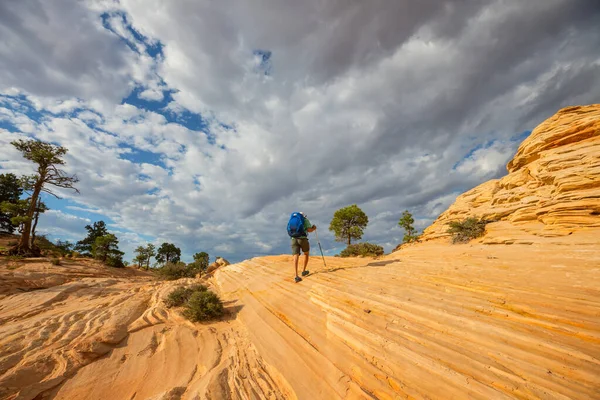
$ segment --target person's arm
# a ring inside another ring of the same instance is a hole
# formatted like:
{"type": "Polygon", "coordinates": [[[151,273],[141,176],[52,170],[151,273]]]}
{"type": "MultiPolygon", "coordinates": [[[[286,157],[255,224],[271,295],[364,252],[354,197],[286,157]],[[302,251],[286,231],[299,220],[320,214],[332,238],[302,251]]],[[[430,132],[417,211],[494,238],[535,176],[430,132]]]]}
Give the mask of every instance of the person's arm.
{"type": "Polygon", "coordinates": [[[312,225],[312,227],[307,229],[308,232],[312,232],[316,230],[317,228],[317,226],[316,225],[312,225]]]}

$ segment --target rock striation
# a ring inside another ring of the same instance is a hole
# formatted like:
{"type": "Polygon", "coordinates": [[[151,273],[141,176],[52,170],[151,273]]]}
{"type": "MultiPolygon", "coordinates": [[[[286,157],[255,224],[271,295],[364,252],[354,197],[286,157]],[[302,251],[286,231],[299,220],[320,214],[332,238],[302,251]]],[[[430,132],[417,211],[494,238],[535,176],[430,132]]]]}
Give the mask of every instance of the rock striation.
{"type": "Polygon", "coordinates": [[[542,238],[568,235],[578,230],[600,227],[600,105],[590,105],[564,108],[537,127],[520,146],[515,156],[507,165],[508,174],[503,178],[486,182],[459,196],[454,204],[423,232],[422,240],[429,240],[447,237],[448,222],[469,217],[480,217],[497,223],[488,224],[488,233],[483,240],[487,243],[527,243],[543,241],[542,238]]]}

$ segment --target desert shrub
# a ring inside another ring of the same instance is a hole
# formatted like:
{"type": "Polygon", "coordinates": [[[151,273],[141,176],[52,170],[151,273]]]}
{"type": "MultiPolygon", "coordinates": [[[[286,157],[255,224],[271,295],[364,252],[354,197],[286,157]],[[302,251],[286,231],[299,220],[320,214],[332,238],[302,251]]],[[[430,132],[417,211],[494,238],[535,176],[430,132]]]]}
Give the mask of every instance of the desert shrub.
{"type": "Polygon", "coordinates": [[[473,239],[483,236],[485,233],[485,227],[488,221],[474,217],[470,217],[460,221],[452,221],[448,223],[449,229],[446,231],[451,234],[453,243],[466,243],[473,239]]]}
{"type": "Polygon", "coordinates": [[[199,284],[188,287],[179,287],[174,290],[170,293],[167,296],[163,301],[168,308],[181,306],[189,300],[193,293],[198,292],[204,292],[208,290],[206,286],[199,284]]]}
{"type": "Polygon", "coordinates": [[[186,265],[188,270],[187,274],[189,277],[193,277],[197,275],[197,274],[201,274],[206,270],[205,265],[203,262],[199,261],[195,261],[186,265]]]}
{"type": "Polygon", "coordinates": [[[186,264],[182,262],[173,263],[169,262],[157,270],[158,275],[163,278],[167,280],[176,280],[187,276],[187,271],[186,264]]]}
{"type": "Polygon", "coordinates": [[[410,243],[419,241],[420,235],[413,235],[405,234],[403,238],[403,243],[410,243]]]}
{"type": "Polygon", "coordinates": [[[56,266],[60,265],[60,260],[61,259],[54,257],[50,259],[50,261],[52,265],[56,265],[56,266]]]}
{"type": "Polygon", "coordinates": [[[340,252],[341,257],[366,256],[380,256],[384,254],[384,249],[380,246],[372,243],[364,242],[365,243],[360,243],[349,245],[347,248],[340,252]]]}
{"type": "Polygon", "coordinates": [[[176,307],[183,305],[190,297],[192,292],[189,288],[182,287],[178,287],[170,293],[167,296],[163,301],[167,308],[176,307]]]}
{"type": "Polygon", "coordinates": [[[193,322],[204,321],[220,317],[222,316],[224,311],[222,302],[216,294],[210,291],[195,291],[184,305],[183,316],[192,321],[193,322]]]}
{"type": "Polygon", "coordinates": [[[194,267],[193,263],[187,265],[183,262],[172,263],[167,263],[157,271],[158,275],[167,280],[175,280],[183,278],[193,278],[199,271],[194,267]]]}
{"type": "Polygon", "coordinates": [[[76,251],[73,251],[71,254],[72,259],[78,259],[76,258],[80,257],[80,253],[76,251]]]}
{"type": "Polygon", "coordinates": [[[124,268],[125,266],[121,256],[119,255],[111,255],[106,258],[105,264],[110,267],[117,268],[124,268]]]}

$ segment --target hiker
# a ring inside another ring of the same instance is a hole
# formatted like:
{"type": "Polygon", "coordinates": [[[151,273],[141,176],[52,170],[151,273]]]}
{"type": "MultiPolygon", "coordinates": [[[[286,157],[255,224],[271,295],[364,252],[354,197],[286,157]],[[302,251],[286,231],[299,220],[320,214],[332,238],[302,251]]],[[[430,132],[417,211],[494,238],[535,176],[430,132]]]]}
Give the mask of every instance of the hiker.
{"type": "Polygon", "coordinates": [[[296,212],[292,213],[287,227],[288,233],[291,239],[291,244],[295,273],[295,283],[302,281],[302,279],[298,274],[298,264],[300,252],[302,250],[304,257],[304,264],[302,274],[302,276],[306,276],[310,272],[306,269],[309,259],[310,245],[308,240],[307,233],[315,231],[317,229],[316,225],[312,225],[307,216],[302,212],[296,212]]]}

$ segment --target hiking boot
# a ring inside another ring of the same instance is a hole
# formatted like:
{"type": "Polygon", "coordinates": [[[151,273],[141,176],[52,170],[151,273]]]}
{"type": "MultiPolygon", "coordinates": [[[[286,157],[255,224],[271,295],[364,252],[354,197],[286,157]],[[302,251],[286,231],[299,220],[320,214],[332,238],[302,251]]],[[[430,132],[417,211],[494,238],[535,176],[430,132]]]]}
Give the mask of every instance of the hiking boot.
{"type": "Polygon", "coordinates": [[[301,280],[303,279],[298,276],[295,277],[295,282],[298,283],[298,282],[303,281],[301,280]]]}
{"type": "Polygon", "coordinates": [[[302,272],[302,276],[306,276],[309,275],[310,272],[307,270],[306,270],[302,272]]]}

